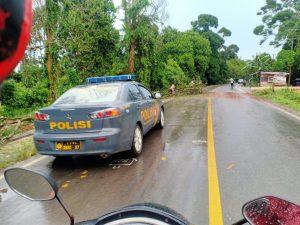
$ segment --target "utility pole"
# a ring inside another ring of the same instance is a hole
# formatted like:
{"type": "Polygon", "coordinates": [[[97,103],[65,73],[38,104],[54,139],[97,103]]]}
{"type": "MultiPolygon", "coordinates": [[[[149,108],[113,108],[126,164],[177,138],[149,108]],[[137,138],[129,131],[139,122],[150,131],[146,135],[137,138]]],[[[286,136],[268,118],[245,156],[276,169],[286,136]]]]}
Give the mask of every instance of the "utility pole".
{"type": "MultiPolygon", "coordinates": [[[[292,33],[291,34],[291,54],[294,50],[294,40],[296,33],[297,30],[300,30],[298,29],[291,29],[292,33]]],[[[291,63],[289,70],[288,86],[292,85],[291,84],[292,69],[292,65],[291,63]]]]}
{"type": "MultiPolygon", "coordinates": [[[[288,86],[288,88],[291,84],[292,69],[292,65],[290,65],[289,71],[288,86]]],[[[291,41],[291,52],[293,52],[294,44],[294,37],[292,32],[292,34],[291,38],[292,36],[291,41]]]]}

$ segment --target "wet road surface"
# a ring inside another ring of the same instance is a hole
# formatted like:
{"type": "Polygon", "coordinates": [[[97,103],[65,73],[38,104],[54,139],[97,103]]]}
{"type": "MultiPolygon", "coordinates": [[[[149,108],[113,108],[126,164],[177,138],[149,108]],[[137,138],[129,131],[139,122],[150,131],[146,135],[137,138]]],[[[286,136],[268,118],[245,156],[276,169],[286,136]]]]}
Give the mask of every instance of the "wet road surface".
{"type": "MultiPolygon", "coordinates": [[[[51,157],[46,157],[27,168],[43,171],[53,176],[60,186],[60,193],[74,215],[76,222],[95,218],[113,209],[140,202],[156,202],[172,208],[182,214],[194,224],[209,224],[208,208],[210,203],[208,199],[208,186],[207,153],[207,96],[191,96],[173,99],[166,104],[166,125],[164,130],[155,129],[149,132],[144,138],[144,151],[137,161],[119,161],[127,158],[127,154],[122,153],[105,160],[96,157],[78,158],[71,160],[55,160],[51,157]],[[119,163],[132,164],[125,166],[115,166],[119,163]]],[[[300,204],[300,197],[299,193],[300,181],[299,177],[300,171],[300,121],[248,95],[238,89],[232,90],[227,86],[222,86],[214,90],[211,94],[214,141],[220,192],[224,224],[228,224],[241,219],[241,208],[244,203],[254,198],[265,195],[275,195],[300,204]]],[[[0,224],[10,225],[15,224],[68,224],[68,219],[63,210],[56,201],[46,202],[31,202],[9,192],[0,194],[2,198],[0,205],[0,224]]],[[[2,178],[0,182],[0,189],[5,191],[6,185],[2,178]]],[[[39,156],[34,157],[39,160],[39,156]]]]}
{"type": "MultiPolygon", "coordinates": [[[[127,154],[120,154],[112,159],[103,160],[97,157],[79,158],[72,160],[55,160],[50,156],[28,168],[42,171],[52,176],[59,184],[62,196],[74,215],[76,222],[95,218],[113,209],[136,203],[147,202],[160,203],[178,211],[197,224],[207,224],[207,172],[206,135],[207,100],[206,96],[193,96],[193,97],[173,99],[166,104],[166,125],[163,130],[155,129],[149,132],[144,138],[144,149],[141,156],[129,166],[109,166],[116,159],[125,159],[127,154]]],[[[3,201],[0,205],[1,224],[68,224],[68,219],[63,210],[55,201],[47,202],[30,202],[9,192],[3,195],[3,201]]],[[[5,188],[3,179],[0,183],[0,189],[5,188]]]]}
{"type": "Polygon", "coordinates": [[[229,224],[241,218],[241,208],[243,204],[252,199],[268,195],[274,195],[291,201],[300,205],[300,194],[299,190],[300,186],[300,118],[297,119],[274,108],[264,102],[258,100],[236,89],[231,91],[227,86],[216,88],[211,94],[212,100],[213,120],[215,139],[215,144],[222,204],[223,212],[224,224],[229,224]]]}

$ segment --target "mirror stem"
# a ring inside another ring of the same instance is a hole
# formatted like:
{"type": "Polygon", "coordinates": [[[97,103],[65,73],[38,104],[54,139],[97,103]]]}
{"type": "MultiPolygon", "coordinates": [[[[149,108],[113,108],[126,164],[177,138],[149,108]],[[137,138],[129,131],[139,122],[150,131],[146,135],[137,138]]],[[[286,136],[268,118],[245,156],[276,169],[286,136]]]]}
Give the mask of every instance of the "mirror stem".
{"type": "Polygon", "coordinates": [[[247,221],[246,219],[243,219],[231,225],[242,225],[248,222],[247,221]]]}
{"type": "Polygon", "coordinates": [[[70,223],[71,221],[70,225],[74,225],[74,217],[69,211],[66,205],[63,201],[58,192],[56,195],[56,198],[61,205],[63,207],[65,211],[68,215],[70,219],[70,223]]]}

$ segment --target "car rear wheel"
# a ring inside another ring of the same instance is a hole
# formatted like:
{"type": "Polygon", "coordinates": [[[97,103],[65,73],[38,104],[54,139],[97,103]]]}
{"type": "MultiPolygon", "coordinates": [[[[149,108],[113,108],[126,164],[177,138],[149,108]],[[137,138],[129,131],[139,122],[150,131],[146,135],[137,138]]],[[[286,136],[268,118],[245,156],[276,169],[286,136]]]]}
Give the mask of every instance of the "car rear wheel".
{"type": "Polygon", "coordinates": [[[132,147],[131,151],[133,155],[137,157],[138,156],[141,154],[143,145],[143,136],[142,131],[139,125],[136,125],[134,132],[132,147]]]}
{"type": "Polygon", "coordinates": [[[165,121],[164,113],[163,109],[161,109],[160,118],[160,120],[158,124],[158,127],[162,129],[163,127],[164,129],[165,121]]]}

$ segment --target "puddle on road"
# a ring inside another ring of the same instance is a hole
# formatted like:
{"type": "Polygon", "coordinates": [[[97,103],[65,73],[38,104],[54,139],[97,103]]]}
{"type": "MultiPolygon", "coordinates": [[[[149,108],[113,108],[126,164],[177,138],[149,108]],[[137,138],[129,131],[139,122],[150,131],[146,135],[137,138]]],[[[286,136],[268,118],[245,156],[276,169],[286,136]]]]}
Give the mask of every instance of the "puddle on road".
{"type": "Polygon", "coordinates": [[[193,140],[192,143],[195,144],[205,144],[208,142],[206,140],[202,139],[198,140],[193,140]]]}
{"type": "Polygon", "coordinates": [[[8,189],[6,188],[1,190],[0,191],[0,204],[2,201],[2,195],[7,193],[8,191],[8,189]]]}
{"type": "Polygon", "coordinates": [[[12,191],[8,188],[1,188],[0,191],[0,204],[7,200],[8,199],[15,194],[14,193],[13,191],[12,191]]]}

